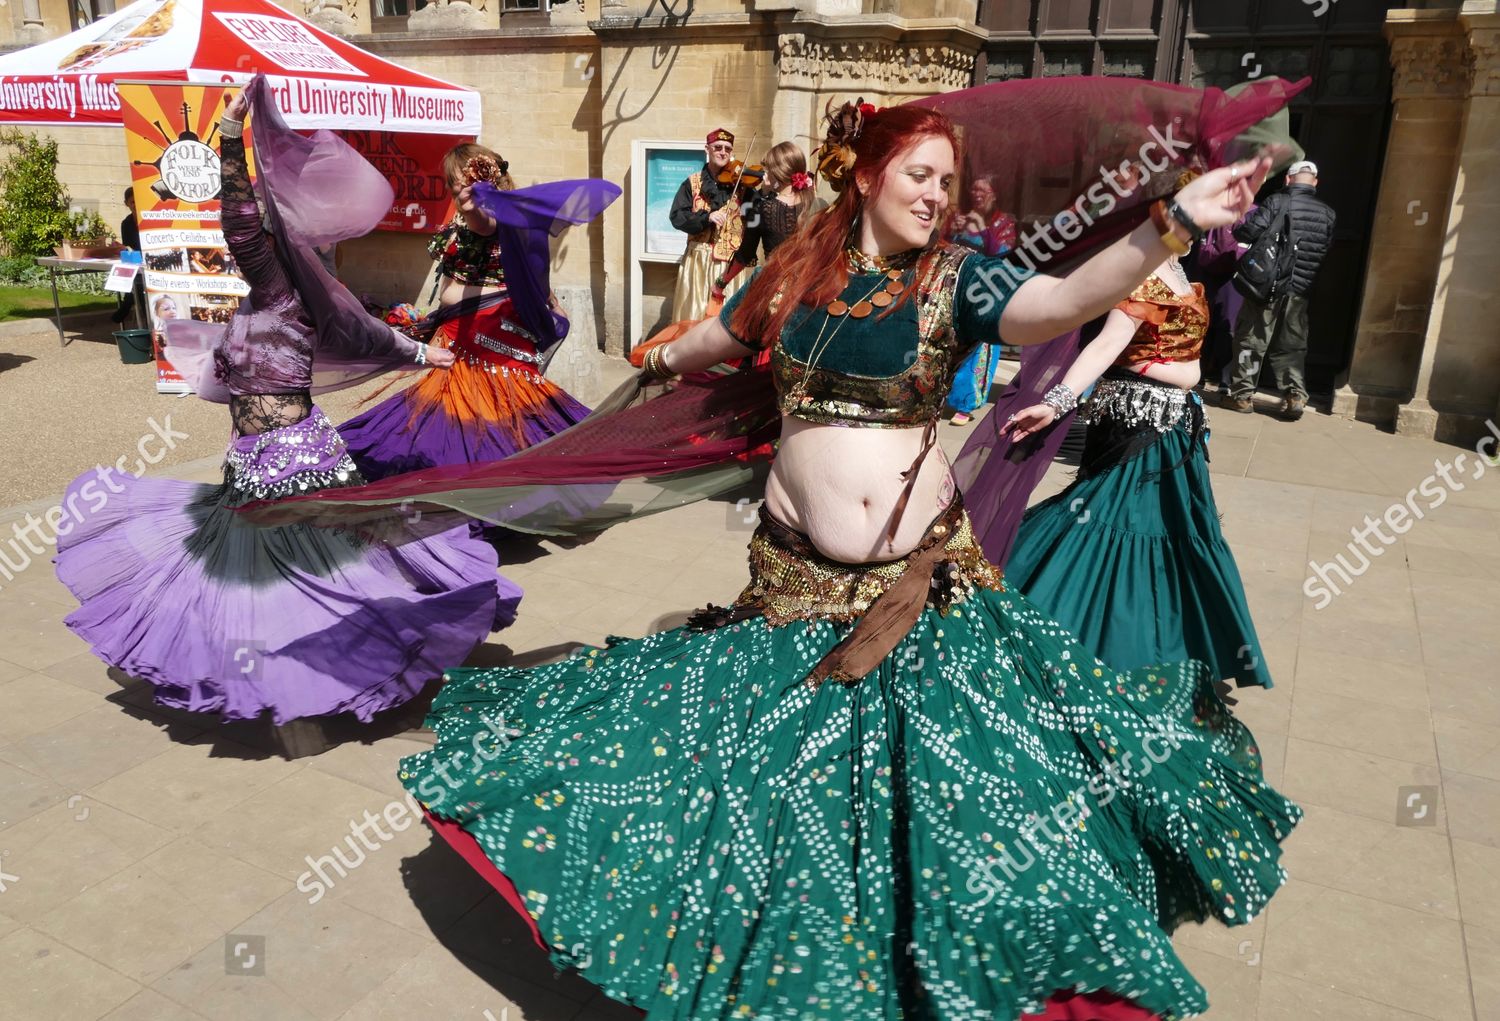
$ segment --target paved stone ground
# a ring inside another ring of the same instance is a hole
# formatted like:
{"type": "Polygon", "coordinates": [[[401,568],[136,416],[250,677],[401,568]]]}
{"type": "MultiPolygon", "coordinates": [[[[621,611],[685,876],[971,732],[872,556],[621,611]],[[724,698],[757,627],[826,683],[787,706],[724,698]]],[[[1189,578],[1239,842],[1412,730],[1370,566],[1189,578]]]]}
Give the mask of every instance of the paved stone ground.
{"type": "MultiPolygon", "coordinates": [[[[142,684],[106,670],[60,622],[74,602],[40,562],[0,589],[0,992],[6,1019],[141,1021],[412,1018],[601,1021],[633,1017],[576,977],[557,976],[485,885],[419,825],[398,833],[315,903],[295,886],[309,856],[325,855],[367,811],[377,813],[399,796],[395,760],[424,742],[417,709],[368,728],[332,727],[330,749],[288,760],[265,725],[224,725],[152,707],[142,684]]],[[[1177,940],[1188,964],[1211,991],[1213,1021],[1500,1019],[1500,635],[1493,624],[1500,597],[1500,470],[1473,481],[1473,454],[1455,476],[1465,484],[1391,545],[1324,610],[1302,592],[1309,560],[1332,561],[1367,514],[1380,515],[1462,451],[1312,414],[1298,424],[1212,412],[1215,491],[1278,686],[1242,693],[1237,710],[1259,736],[1271,781],[1306,806],[1307,819],[1288,844],[1289,885],[1253,925],[1186,929],[1177,940]]],[[[505,572],[527,588],[520,621],[477,652],[472,662],[538,663],[584,643],[676,624],[690,608],[731,598],[742,584],[747,513],[728,503],[705,503],[634,523],[570,550],[544,542],[509,546],[505,572]]],[[[0,513],[0,535],[8,536],[16,510],[0,513]]],[[[945,444],[961,443],[962,432],[944,426],[945,444]]],[[[1066,482],[1056,468],[1043,492],[1066,482]]]]}

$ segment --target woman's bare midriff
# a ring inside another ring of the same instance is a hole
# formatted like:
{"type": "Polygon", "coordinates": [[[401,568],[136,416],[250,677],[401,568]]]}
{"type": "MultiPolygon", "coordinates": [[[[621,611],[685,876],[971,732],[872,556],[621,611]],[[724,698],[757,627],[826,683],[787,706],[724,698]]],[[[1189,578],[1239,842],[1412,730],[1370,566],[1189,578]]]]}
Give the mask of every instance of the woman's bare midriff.
{"type": "Polygon", "coordinates": [[[816,424],[785,415],[782,421],[782,437],[767,486],[767,509],[780,521],[806,534],[823,556],[847,563],[889,561],[906,555],[919,544],[933,520],[950,504],[956,492],[951,470],[941,449],[936,444],[923,461],[893,543],[886,538],[894,509],[906,482],[901,478],[921,450],[923,428],[874,428],[816,424]]]}
{"type": "Polygon", "coordinates": [[[451,306],[464,299],[495,294],[504,294],[506,290],[505,286],[490,284],[482,285],[466,284],[444,276],[439,294],[439,301],[442,306],[451,306]]]}
{"type": "Polygon", "coordinates": [[[1164,363],[1145,363],[1145,371],[1142,372],[1141,362],[1126,367],[1126,371],[1186,390],[1192,390],[1201,379],[1199,361],[1195,359],[1191,361],[1164,363]]]}

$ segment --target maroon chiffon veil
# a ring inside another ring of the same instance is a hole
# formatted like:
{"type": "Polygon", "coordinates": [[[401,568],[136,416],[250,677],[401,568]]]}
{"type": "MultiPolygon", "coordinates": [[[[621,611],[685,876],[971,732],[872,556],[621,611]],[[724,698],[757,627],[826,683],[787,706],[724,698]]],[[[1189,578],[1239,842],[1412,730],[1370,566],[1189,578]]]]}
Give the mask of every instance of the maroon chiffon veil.
{"type": "MultiPolygon", "coordinates": [[[[647,394],[637,380],[622,387],[581,424],[503,461],[440,468],[245,508],[267,524],[303,519],[338,526],[420,516],[428,528],[448,527],[455,513],[525,531],[558,535],[581,535],[630,517],[729,492],[764,470],[780,427],[771,381],[764,365],[725,374],[697,374],[647,394]],[[587,498],[568,500],[566,490],[587,487],[587,498]],[[594,509],[581,517],[575,510],[582,503],[594,509]]],[[[1147,216],[1149,203],[1173,190],[1183,169],[1207,170],[1254,154],[1267,139],[1253,131],[1307,84],[1264,78],[1233,95],[1154,82],[1108,78],[1056,78],[991,84],[915,101],[949,115],[961,131],[963,184],[981,174],[992,178],[1001,207],[1016,217],[1020,240],[1012,261],[1048,272],[1065,272],[1092,251],[1137,227],[1147,216]]],[[[1024,350],[1020,372],[988,418],[969,439],[956,465],[970,514],[991,559],[1003,564],[1028,498],[1066,432],[1066,421],[1018,446],[997,431],[1011,411],[1035,402],[1077,355],[1076,332],[1024,350]]]]}
{"type": "MultiPolygon", "coordinates": [[[[1279,164],[1291,158],[1291,143],[1272,120],[1307,83],[1268,79],[1237,88],[1234,93],[1100,77],[1010,81],[915,101],[945,113],[961,128],[964,178],[990,177],[999,208],[1011,213],[1018,224],[1018,245],[1011,258],[1025,268],[1063,274],[1097,249],[1133,229],[1145,220],[1150,202],[1174,192],[1183,170],[1205,171],[1269,151],[1279,164]],[[1007,169],[1023,153],[1027,173],[1007,169]]],[[[1080,350],[1080,331],[1076,330],[1047,343],[1022,348],[1020,371],[997,399],[993,410],[969,437],[954,466],[967,511],[988,558],[1004,566],[1029,499],[1066,435],[1074,413],[1059,417],[1046,431],[1017,443],[998,431],[1012,413],[1035,404],[1065,374],[1080,350]]]]}

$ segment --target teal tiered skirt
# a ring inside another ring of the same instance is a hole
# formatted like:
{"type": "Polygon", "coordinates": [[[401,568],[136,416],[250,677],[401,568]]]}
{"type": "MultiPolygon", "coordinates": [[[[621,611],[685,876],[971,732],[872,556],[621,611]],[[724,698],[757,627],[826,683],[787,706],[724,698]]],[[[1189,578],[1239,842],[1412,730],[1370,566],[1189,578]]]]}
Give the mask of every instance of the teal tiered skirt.
{"type": "MultiPolygon", "coordinates": [[[[1107,415],[1091,424],[1078,479],[1064,491],[1027,510],[1006,570],[1008,580],[1105,662],[1122,669],[1193,658],[1207,665],[1214,680],[1232,679],[1239,685],[1273,686],[1234,558],[1223,536],[1209,474],[1199,397],[1191,393],[1181,395],[1195,411],[1159,433],[1150,423],[1127,424],[1107,415]]],[[[1137,391],[1159,388],[1145,380],[1126,384],[1137,391]]]]}
{"type": "Polygon", "coordinates": [[[977,590],[945,612],[931,606],[875,671],[857,683],[808,686],[803,678],[851,626],[822,619],[771,626],[759,616],[700,632],[684,628],[586,650],[546,667],[452,670],[431,711],[436,747],[402,761],[401,780],[436,816],[459,823],[515,886],[558,966],[574,967],[610,995],[661,1019],[1015,1019],[1059,992],[1110,992],[1170,1020],[1204,1011],[1205,993],[1174,953],[1169,934],[1180,923],[1216,917],[1232,925],[1250,921],[1284,880],[1278,846],[1301,812],[1264,783],[1255,740],[1229,713],[1197,663],[1114,673],[1015,591],[977,590]]]}

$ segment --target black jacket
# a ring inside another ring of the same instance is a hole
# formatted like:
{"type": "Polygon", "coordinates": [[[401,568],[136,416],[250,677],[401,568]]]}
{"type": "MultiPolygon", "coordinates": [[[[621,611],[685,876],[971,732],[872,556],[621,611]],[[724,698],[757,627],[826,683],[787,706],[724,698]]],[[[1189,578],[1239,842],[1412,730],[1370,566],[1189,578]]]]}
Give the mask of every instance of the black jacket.
{"type": "Polygon", "coordinates": [[[1253,244],[1265,230],[1269,229],[1289,206],[1291,217],[1291,235],[1297,245],[1290,292],[1303,297],[1311,290],[1318,270],[1331,246],[1336,215],[1331,207],[1317,198],[1314,185],[1292,184],[1283,191],[1273,194],[1255,210],[1247,220],[1232,232],[1237,240],[1253,244]]]}
{"type": "MultiPolygon", "coordinates": [[[[711,227],[708,211],[694,211],[691,178],[685,178],[677,192],[669,212],[669,220],[675,228],[691,236],[699,234],[711,227]]],[[[714,210],[721,208],[733,198],[733,187],[717,181],[706,163],[701,175],[700,194],[708,201],[714,210]]]]}
{"type": "Polygon", "coordinates": [[[134,213],[127,213],[120,223],[120,240],[125,247],[136,251],[140,251],[141,241],[137,221],[134,213]]]}

